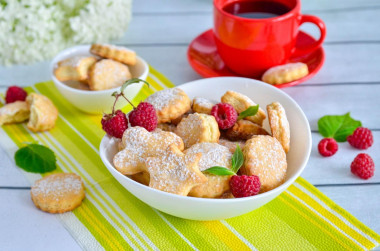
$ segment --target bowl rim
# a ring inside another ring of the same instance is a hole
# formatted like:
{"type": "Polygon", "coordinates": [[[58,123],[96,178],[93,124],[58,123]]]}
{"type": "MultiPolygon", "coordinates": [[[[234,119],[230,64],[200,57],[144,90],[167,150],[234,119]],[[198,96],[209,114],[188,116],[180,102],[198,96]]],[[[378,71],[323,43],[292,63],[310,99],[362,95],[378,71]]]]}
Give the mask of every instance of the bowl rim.
{"type": "MultiPolygon", "coordinates": [[[[49,68],[51,76],[51,78],[55,84],[68,91],[69,91],[80,94],[91,95],[108,94],[120,90],[120,87],[116,87],[111,89],[101,90],[82,90],[71,87],[58,80],[55,76],[54,71],[56,64],[61,60],[58,60],[58,58],[71,55],[75,56],[75,54],[79,52],[77,51],[87,50],[89,54],[91,45],[90,44],[86,44],[84,45],[79,45],[67,48],[63,50],[56,55],[54,57],[51,61],[50,64],[49,68]]],[[[136,55],[137,61],[141,63],[144,67],[144,69],[143,73],[139,76],[136,78],[141,78],[141,76],[148,75],[149,73],[149,66],[147,62],[141,57],[138,55],[136,55]]]]}
{"type": "MultiPolygon", "coordinates": [[[[111,174],[115,173],[121,178],[126,179],[134,185],[142,188],[143,189],[148,189],[148,191],[164,196],[168,196],[174,199],[184,199],[193,202],[202,203],[211,203],[221,204],[237,202],[245,202],[262,198],[269,197],[273,195],[279,194],[287,189],[301,174],[306,167],[308,160],[309,160],[312,146],[312,139],[309,122],[305,114],[297,102],[286,93],[281,90],[261,81],[257,80],[240,77],[215,77],[216,80],[221,79],[228,79],[232,80],[234,79],[247,80],[251,82],[259,85],[263,85],[274,91],[286,96],[291,102],[300,112],[303,121],[306,126],[308,138],[307,153],[303,158],[300,169],[295,172],[295,174],[279,186],[271,190],[254,196],[239,198],[230,198],[226,199],[212,198],[202,198],[187,196],[183,196],[166,192],[156,189],[150,187],[142,184],[132,179],[116,170],[112,163],[106,158],[105,153],[106,148],[105,145],[105,141],[112,138],[105,134],[100,143],[99,150],[100,156],[103,162],[107,169],[113,168],[113,171],[109,170],[111,174]]],[[[206,78],[187,82],[181,85],[175,86],[181,88],[181,86],[204,82],[211,78],[206,78]]]]}

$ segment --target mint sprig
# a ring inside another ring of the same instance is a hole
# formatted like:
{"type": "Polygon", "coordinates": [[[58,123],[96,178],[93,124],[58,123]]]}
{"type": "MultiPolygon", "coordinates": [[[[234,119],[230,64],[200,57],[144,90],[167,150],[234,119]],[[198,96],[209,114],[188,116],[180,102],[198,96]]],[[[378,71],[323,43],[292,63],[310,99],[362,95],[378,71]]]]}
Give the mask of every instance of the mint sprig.
{"type": "Polygon", "coordinates": [[[227,167],[215,166],[211,167],[203,171],[204,172],[216,175],[222,176],[231,175],[235,175],[243,164],[244,162],[244,158],[243,154],[239,145],[237,144],[235,151],[231,159],[231,169],[225,168],[227,167]]]}
{"type": "Polygon", "coordinates": [[[236,173],[231,170],[225,167],[218,166],[214,166],[202,171],[211,174],[222,176],[234,175],[236,173]]]}
{"type": "Polygon", "coordinates": [[[327,138],[334,138],[338,142],[344,142],[347,140],[347,136],[351,135],[356,129],[362,125],[361,121],[356,120],[351,117],[349,112],[343,115],[328,115],[321,117],[318,121],[318,129],[321,135],[327,138]]]}
{"type": "Polygon", "coordinates": [[[249,116],[255,116],[259,109],[259,105],[255,105],[257,106],[251,106],[249,107],[245,110],[240,113],[238,117],[238,120],[243,119],[249,116]]]}
{"type": "Polygon", "coordinates": [[[27,146],[23,147],[16,151],[14,158],[15,158],[16,165],[28,172],[39,173],[44,173],[52,171],[56,169],[56,157],[53,151],[46,147],[42,145],[36,144],[28,144],[27,146]]]}

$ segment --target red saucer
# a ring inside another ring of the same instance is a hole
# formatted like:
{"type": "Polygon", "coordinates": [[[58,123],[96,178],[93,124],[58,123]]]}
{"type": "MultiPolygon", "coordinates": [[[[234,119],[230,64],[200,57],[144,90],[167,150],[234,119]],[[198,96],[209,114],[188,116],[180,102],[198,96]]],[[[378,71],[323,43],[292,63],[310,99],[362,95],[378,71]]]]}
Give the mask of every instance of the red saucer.
{"type": "MultiPolygon", "coordinates": [[[[240,75],[229,70],[222,60],[217,51],[215,43],[212,29],[210,29],[196,37],[190,44],[187,53],[189,62],[192,68],[203,77],[237,76],[240,75]]],[[[308,75],[300,79],[287,83],[279,85],[275,85],[276,87],[281,88],[297,85],[309,79],[317,73],[323,65],[325,59],[323,47],[320,48],[310,53],[294,55],[289,59],[289,62],[302,62],[308,64],[309,73],[308,75]]],[[[313,37],[300,30],[297,39],[297,47],[302,47],[313,43],[316,41],[313,37]]]]}

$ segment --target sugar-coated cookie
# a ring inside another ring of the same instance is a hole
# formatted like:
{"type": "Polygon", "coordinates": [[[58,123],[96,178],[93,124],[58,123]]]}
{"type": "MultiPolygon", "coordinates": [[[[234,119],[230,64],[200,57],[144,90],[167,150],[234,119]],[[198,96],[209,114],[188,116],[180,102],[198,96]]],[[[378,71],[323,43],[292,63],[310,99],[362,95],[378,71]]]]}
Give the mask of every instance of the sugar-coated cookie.
{"type": "Polygon", "coordinates": [[[195,114],[190,114],[179,123],[176,128],[175,133],[180,136],[183,140],[186,149],[194,144],[198,143],[205,142],[217,143],[220,137],[220,133],[218,125],[214,117],[210,115],[198,113],[193,113],[195,114]]]}
{"type": "Polygon", "coordinates": [[[221,138],[220,137],[218,145],[219,144],[228,148],[231,153],[234,153],[236,149],[237,145],[239,145],[241,149],[244,147],[246,141],[242,140],[232,141],[228,139],[224,138],[221,138]]]}
{"type": "Polygon", "coordinates": [[[281,104],[277,102],[273,102],[267,106],[268,118],[273,137],[274,137],[280,142],[283,147],[285,152],[288,153],[288,152],[290,148],[290,132],[289,123],[286,115],[285,110],[281,104]]]}
{"type": "Polygon", "coordinates": [[[45,96],[40,94],[35,93],[31,93],[27,96],[26,101],[30,110],[30,116],[29,120],[27,124],[28,129],[34,132],[39,132],[46,131],[52,129],[55,125],[56,121],[58,117],[58,111],[51,100],[45,96]]]}
{"type": "Polygon", "coordinates": [[[201,157],[202,153],[192,154],[185,154],[177,147],[173,144],[168,147],[162,154],[156,157],[148,157],[145,162],[146,168],[150,175],[150,179],[149,186],[156,189],[167,192],[180,195],[187,196],[189,192],[194,186],[207,182],[207,179],[203,173],[198,169],[198,163],[201,157]]]}
{"type": "Polygon", "coordinates": [[[76,80],[79,81],[86,83],[88,78],[88,71],[91,66],[96,63],[97,60],[96,57],[90,56],[75,56],[58,62],[57,66],[54,71],[55,77],[60,81],[76,80]]]}
{"type": "Polygon", "coordinates": [[[106,44],[92,44],[90,51],[92,54],[97,55],[101,57],[110,59],[129,65],[135,65],[137,61],[136,57],[136,53],[134,51],[124,47],[106,44]]]}
{"type": "MultiPolygon", "coordinates": [[[[183,152],[186,154],[195,154],[200,153],[202,154],[198,165],[201,172],[211,167],[216,166],[231,168],[231,162],[232,154],[227,147],[214,143],[203,142],[201,143],[195,144],[183,152]]],[[[230,176],[221,176],[204,173],[205,177],[206,176],[208,180],[204,183],[196,186],[191,189],[188,196],[210,198],[215,198],[219,197],[224,193],[230,189],[229,184],[230,176]]]]}
{"type": "Polygon", "coordinates": [[[242,119],[237,121],[234,126],[230,128],[225,132],[225,136],[229,139],[234,141],[239,140],[246,140],[250,139],[253,135],[268,135],[268,132],[263,128],[257,124],[251,122],[251,121],[242,119]]]}
{"type": "Polygon", "coordinates": [[[132,76],[129,70],[128,66],[116,61],[109,59],[104,59],[97,62],[90,68],[89,73],[89,77],[88,82],[90,90],[103,90],[115,88],[120,86],[128,80],[132,78],[132,76]]]}
{"type": "MultiPolygon", "coordinates": [[[[233,106],[238,113],[240,113],[244,111],[250,107],[251,106],[255,106],[256,104],[248,97],[240,93],[234,91],[228,90],[221,98],[221,102],[226,103],[227,103],[233,106]]],[[[265,113],[263,109],[259,108],[258,112],[253,116],[249,116],[245,118],[244,119],[248,120],[261,126],[262,126],[263,121],[266,117],[265,113]]]]}
{"type": "Polygon", "coordinates": [[[85,196],[84,185],[81,179],[81,177],[73,173],[58,173],[49,175],[35,182],[31,189],[31,196],[33,201],[37,208],[50,213],[62,213],[73,210],[78,207],[81,203],[85,196]]]}
{"type": "Polygon", "coordinates": [[[152,104],[155,108],[157,112],[158,123],[165,123],[170,122],[175,119],[181,116],[190,110],[191,106],[191,100],[184,91],[179,88],[173,88],[169,89],[165,89],[155,93],[149,96],[145,101],[152,104]]]}
{"type": "Polygon", "coordinates": [[[30,115],[30,110],[28,104],[24,101],[14,101],[16,102],[6,104],[2,107],[0,109],[0,126],[4,124],[19,123],[28,120],[30,115]]]}
{"type": "Polygon", "coordinates": [[[275,85],[286,83],[302,78],[308,75],[309,73],[307,64],[298,62],[300,63],[291,63],[283,65],[276,66],[269,69],[263,74],[262,79],[264,82],[275,85]]]}
{"type": "Polygon", "coordinates": [[[211,110],[215,103],[207,99],[199,97],[197,97],[193,99],[192,106],[192,110],[197,113],[204,113],[209,115],[211,114],[211,110]]]}
{"type": "Polygon", "coordinates": [[[270,136],[259,135],[255,136],[248,140],[243,148],[244,164],[240,170],[241,173],[247,175],[258,175],[261,183],[260,193],[271,190],[282,184],[285,180],[287,168],[287,164],[286,155],[279,141],[275,138],[270,136]]]}
{"type": "Polygon", "coordinates": [[[128,128],[123,134],[121,146],[122,150],[115,155],[113,159],[113,164],[118,171],[125,175],[132,175],[146,170],[145,163],[145,159],[148,157],[156,157],[162,155],[166,150],[169,145],[174,145],[181,150],[185,149],[181,138],[172,132],[167,132],[157,129],[152,132],[148,132],[145,128],[136,126],[128,128]]]}

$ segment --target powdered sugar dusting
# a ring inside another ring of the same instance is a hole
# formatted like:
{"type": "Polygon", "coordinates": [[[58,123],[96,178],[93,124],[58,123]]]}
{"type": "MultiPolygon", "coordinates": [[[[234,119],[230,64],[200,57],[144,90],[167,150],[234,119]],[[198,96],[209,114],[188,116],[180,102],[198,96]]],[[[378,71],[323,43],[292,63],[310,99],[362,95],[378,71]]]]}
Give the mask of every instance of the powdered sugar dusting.
{"type": "Polygon", "coordinates": [[[154,106],[156,110],[162,110],[163,108],[167,107],[178,100],[182,100],[183,96],[179,94],[183,92],[181,89],[177,88],[171,88],[169,89],[165,89],[155,93],[149,96],[145,101],[146,102],[150,103],[154,106]]]}
{"type": "Polygon", "coordinates": [[[248,170],[248,175],[258,175],[263,186],[264,190],[269,190],[281,184],[285,178],[287,166],[285,153],[280,143],[276,139],[269,136],[255,136],[250,140],[248,141],[243,150],[245,158],[245,165],[248,170]]]}
{"type": "Polygon", "coordinates": [[[159,129],[157,129],[150,133],[144,128],[136,126],[129,128],[124,132],[122,140],[122,145],[124,149],[116,154],[113,161],[115,165],[118,170],[124,168],[123,172],[130,174],[130,172],[137,173],[135,172],[141,171],[142,165],[144,165],[145,159],[148,157],[157,157],[162,155],[166,150],[169,145],[174,144],[179,148],[183,150],[183,143],[181,138],[175,134],[170,132],[166,132],[159,129]]]}
{"type": "Polygon", "coordinates": [[[220,166],[228,168],[232,167],[231,166],[231,161],[232,155],[228,148],[218,144],[214,143],[202,142],[204,143],[199,143],[192,146],[185,151],[186,154],[191,154],[202,153],[202,155],[198,165],[200,170],[203,171],[213,166],[220,166]]]}
{"type": "Polygon", "coordinates": [[[51,175],[37,181],[33,187],[32,187],[31,191],[34,196],[41,196],[45,197],[50,196],[54,196],[60,198],[72,193],[75,194],[79,194],[82,189],[82,182],[76,175],[72,174],[68,174],[64,176],[51,175]]]}
{"type": "Polygon", "coordinates": [[[189,168],[189,165],[194,165],[197,159],[197,155],[192,154],[188,154],[184,155],[182,153],[178,154],[168,149],[165,153],[158,158],[148,158],[146,161],[146,165],[150,174],[151,181],[150,182],[150,186],[157,189],[168,192],[182,195],[186,196],[189,191],[194,185],[202,183],[202,180],[197,173],[189,168]]]}
{"type": "Polygon", "coordinates": [[[88,57],[86,56],[75,56],[64,60],[60,62],[59,63],[60,66],[66,66],[77,67],[79,66],[81,61],[86,58],[88,57]]]}

